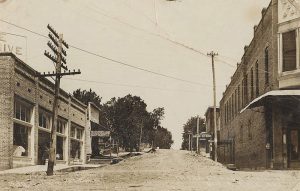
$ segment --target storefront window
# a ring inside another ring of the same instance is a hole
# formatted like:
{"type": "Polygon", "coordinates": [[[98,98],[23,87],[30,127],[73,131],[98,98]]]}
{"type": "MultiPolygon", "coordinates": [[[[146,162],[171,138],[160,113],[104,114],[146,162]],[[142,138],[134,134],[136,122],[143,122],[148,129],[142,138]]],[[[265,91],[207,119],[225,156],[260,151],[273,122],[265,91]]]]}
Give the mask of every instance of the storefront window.
{"type": "Polygon", "coordinates": [[[71,140],[71,146],[70,150],[71,158],[76,159],[80,159],[81,157],[80,158],[81,154],[81,145],[80,141],[75,140],[71,140]]]}
{"type": "Polygon", "coordinates": [[[16,157],[24,156],[28,156],[28,142],[30,127],[22,126],[24,125],[14,124],[13,131],[13,156],[18,156],[16,157]]]}

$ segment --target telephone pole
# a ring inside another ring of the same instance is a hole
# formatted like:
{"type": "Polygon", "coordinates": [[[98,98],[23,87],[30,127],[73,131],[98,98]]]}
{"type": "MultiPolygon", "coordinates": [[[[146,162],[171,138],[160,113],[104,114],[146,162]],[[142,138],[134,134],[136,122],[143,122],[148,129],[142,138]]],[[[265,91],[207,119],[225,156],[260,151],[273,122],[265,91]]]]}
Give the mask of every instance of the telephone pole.
{"type": "Polygon", "coordinates": [[[199,154],[199,116],[197,116],[197,134],[196,139],[197,143],[196,141],[196,146],[197,150],[196,153],[199,154]]]}
{"type": "Polygon", "coordinates": [[[214,158],[216,162],[217,160],[217,127],[216,110],[216,84],[215,71],[214,60],[215,56],[219,55],[213,51],[211,51],[211,52],[207,54],[207,55],[211,57],[212,61],[212,65],[213,81],[213,92],[214,102],[213,100],[214,104],[214,113],[213,111],[214,115],[214,158]]]}
{"type": "Polygon", "coordinates": [[[67,43],[63,40],[63,34],[58,34],[50,25],[46,25],[50,32],[48,36],[50,40],[47,44],[51,50],[52,50],[55,55],[56,56],[52,56],[49,52],[45,51],[44,55],[49,58],[49,59],[55,63],[55,72],[50,73],[49,71],[47,75],[45,72],[43,74],[39,73],[35,76],[40,77],[55,77],[54,97],[53,108],[52,126],[51,130],[50,139],[50,144],[48,164],[47,171],[47,175],[49,176],[53,175],[53,171],[56,159],[56,132],[57,128],[58,108],[60,81],[61,77],[65,75],[70,75],[81,74],[80,70],[71,72],[70,70],[67,72],[68,69],[66,65],[66,60],[63,56],[67,56],[66,52],[64,49],[64,47],[68,49],[69,47],[67,43]],[[66,71],[65,72],[61,72],[62,68],[66,71]]]}

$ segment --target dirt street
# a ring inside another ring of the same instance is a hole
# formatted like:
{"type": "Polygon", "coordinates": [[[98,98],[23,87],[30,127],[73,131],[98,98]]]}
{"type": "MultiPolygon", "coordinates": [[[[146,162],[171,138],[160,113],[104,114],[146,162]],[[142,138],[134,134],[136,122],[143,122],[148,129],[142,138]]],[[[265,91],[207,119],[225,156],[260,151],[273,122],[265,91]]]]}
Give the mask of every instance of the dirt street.
{"type": "Polygon", "coordinates": [[[95,169],[68,173],[56,173],[56,175],[48,178],[44,173],[40,174],[16,175],[17,174],[4,175],[0,175],[0,190],[94,190],[245,190],[273,190],[300,190],[300,171],[276,171],[246,172],[232,171],[228,170],[221,165],[210,160],[199,156],[195,156],[185,151],[169,150],[160,150],[156,153],[150,153],[128,159],[118,164],[95,169]]]}

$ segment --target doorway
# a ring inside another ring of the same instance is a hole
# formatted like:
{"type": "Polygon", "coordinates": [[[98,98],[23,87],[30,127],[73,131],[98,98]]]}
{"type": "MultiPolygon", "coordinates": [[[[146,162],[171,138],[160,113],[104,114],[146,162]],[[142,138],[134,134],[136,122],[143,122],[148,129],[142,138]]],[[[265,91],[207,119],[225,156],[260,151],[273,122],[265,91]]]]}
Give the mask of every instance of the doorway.
{"type": "Polygon", "coordinates": [[[44,165],[46,160],[47,159],[48,159],[50,144],[50,133],[49,133],[45,131],[39,130],[38,137],[38,164],[40,165],[44,165]]]}
{"type": "Polygon", "coordinates": [[[298,129],[289,129],[288,132],[287,137],[287,141],[288,161],[288,167],[291,168],[300,168],[300,130],[298,129]]]}

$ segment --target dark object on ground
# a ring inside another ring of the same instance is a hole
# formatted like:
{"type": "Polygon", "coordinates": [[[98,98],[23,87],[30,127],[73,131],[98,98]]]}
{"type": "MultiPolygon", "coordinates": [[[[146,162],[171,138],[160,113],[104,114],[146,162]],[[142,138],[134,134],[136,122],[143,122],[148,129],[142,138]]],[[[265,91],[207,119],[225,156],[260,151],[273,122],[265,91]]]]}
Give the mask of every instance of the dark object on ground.
{"type": "Polygon", "coordinates": [[[231,170],[236,171],[237,169],[235,165],[236,164],[228,164],[226,165],[227,169],[231,170]]]}
{"type": "Polygon", "coordinates": [[[114,158],[111,160],[111,164],[116,164],[123,160],[122,158],[114,158]]]}
{"type": "Polygon", "coordinates": [[[145,153],[155,153],[157,151],[155,150],[157,149],[153,148],[148,151],[145,153]]]}

